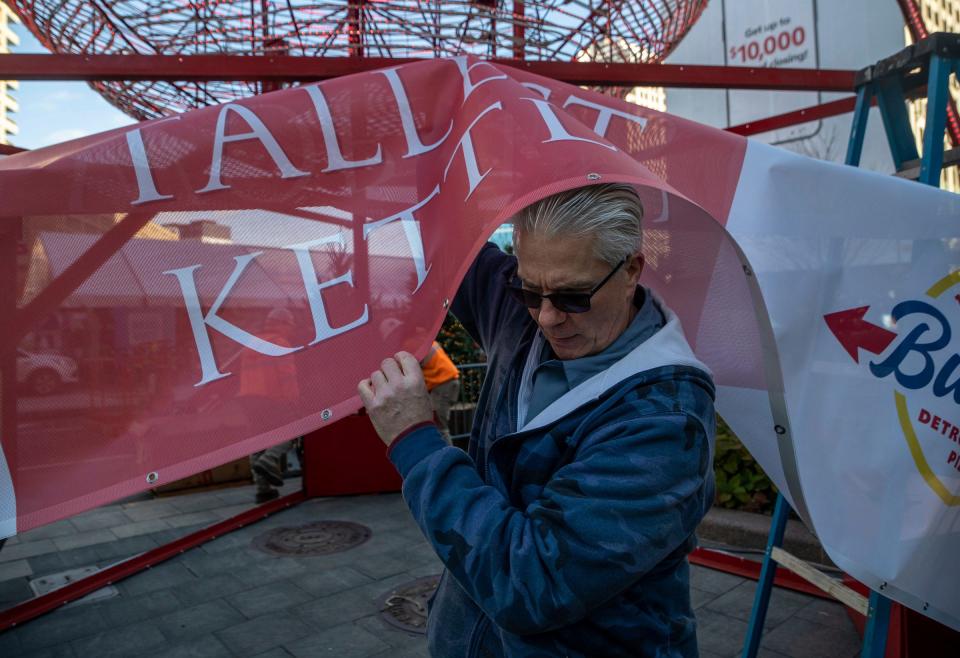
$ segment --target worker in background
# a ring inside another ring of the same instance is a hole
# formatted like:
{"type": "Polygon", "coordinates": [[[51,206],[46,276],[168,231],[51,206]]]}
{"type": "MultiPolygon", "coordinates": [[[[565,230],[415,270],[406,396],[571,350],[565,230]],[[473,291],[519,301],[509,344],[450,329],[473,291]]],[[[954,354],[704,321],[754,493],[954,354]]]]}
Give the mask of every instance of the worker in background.
{"type": "MultiPolygon", "coordinates": [[[[245,411],[250,414],[252,423],[258,423],[276,404],[291,403],[299,398],[299,387],[295,361],[291,359],[278,359],[270,358],[252,350],[246,350],[241,354],[238,397],[245,411]]],[[[256,490],[255,499],[257,505],[276,498],[279,494],[277,487],[283,486],[283,458],[293,445],[293,440],[289,440],[249,456],[256,490]]],[[[271,310],[267,316],[261,336],[264,340],[286,347],[290,346],[295,323],[292,313],[287,309],[278,307],[271,310]]]]}
{"type": "Polygon", "coordinates": [[[451,436],[449,428],[449,418],[452,406],[458,400],[460,389],[459,372],[456,366],[438,342],[434,341],[430,350],[420,362],[427,388],[430,395],[437,420],[438,429],[446,442],[451,444],[451,436]]]}

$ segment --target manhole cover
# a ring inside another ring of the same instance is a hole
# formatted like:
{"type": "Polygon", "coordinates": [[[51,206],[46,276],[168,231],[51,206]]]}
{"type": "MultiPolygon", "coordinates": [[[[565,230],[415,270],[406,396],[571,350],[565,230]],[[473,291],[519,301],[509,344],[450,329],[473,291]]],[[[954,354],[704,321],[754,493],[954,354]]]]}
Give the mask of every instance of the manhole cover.
{"type": "Polygon", "coordinates": [[[257,537],[253,541],[254,546],[267,553],[283,556],[319,556],[340,552],[357,546],[368,540],[372,533],[368,527],[355,523],[343,521],[323,521],[294,527],[283,527],[274,529],[257,537]]]}
{"type": "Polygon", "coordinates": [[[382,618],[392,626],[411,633],[425,634],[427,618],[427,602],[438,586],[441,577],[439,574],[424,577],[404,584],[389,592],[380,599],[378,607],[382,618]]]}

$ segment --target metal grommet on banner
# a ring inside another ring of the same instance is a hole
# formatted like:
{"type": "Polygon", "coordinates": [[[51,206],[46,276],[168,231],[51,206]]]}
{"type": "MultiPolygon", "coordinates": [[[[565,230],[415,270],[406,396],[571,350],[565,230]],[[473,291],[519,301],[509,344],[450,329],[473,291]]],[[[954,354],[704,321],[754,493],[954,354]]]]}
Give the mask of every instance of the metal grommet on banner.
{"type": "Polygon", "coordinates": [[[156,483],[159,478],[158,472],[149,472],[146,477],[146,483],[151,484],[156,483]]]}
{"type": "Polygon", "coordinates": [[[779,435],[783,435],[786,433],[786,429],[782,425],[776,424],[774,430],[775,428],[775,432],[779,435]]]}
{"type": "Polygon", "coordinates": [[[887,582],[885,581],[880,584],[879,589],[881,591],[887,588],[887,582]]]}
{"type": "Polygon", "coordinates": [[[925,611],[927,611],[929,607],[929,603],[925,602],[924,602],[922,606],[922,610],[925,611]]]}
{"type": "Polygon", "coordinates": [[[328,409],[324,409],[321,413],[321,418],[324,422],[325,421],[329,420],[332,416],[332,412],[328,409]]]}
{"type": "Polygon", "coordinates": [[[448,309],[450,305],[450,301],[449,298],[444,298],[442,305],[444,309],[448,309]]]}
{"type": "Polygon", "coordinates": [[[586,177],[588,179],[586,180],[594,181],[599,180],[601,179],[601,175],[597,173],[588,173],[586,177]]]}
{"type": "Polygon", "coordinates": [[[741,267],[743,267],[743,271],[745,275],[750,276],[752,275],[752,271],[749,267],[749,266],[745,264],[741,267]]]}

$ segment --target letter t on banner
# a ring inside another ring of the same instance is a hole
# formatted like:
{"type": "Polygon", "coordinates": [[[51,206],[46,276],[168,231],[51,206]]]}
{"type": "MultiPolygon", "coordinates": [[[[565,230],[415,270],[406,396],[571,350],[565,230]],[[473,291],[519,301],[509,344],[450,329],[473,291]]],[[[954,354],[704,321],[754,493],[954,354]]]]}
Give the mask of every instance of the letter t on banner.
{"type": "Polygon", "coordinates": [[[632,114],[611,108],[589,101],[581,99],[572,95],[564,102],[563,108],[566,109],[569,105],[581,106],[597,110],[598,114],[593,130],[598,135],[605,138],[611,117],[616,116],[633,122],[639,125],[641,130],[646,127],[647,119],[643,117],[638,117],[632,114]]]}
{"type": "Polygon", "coordinates": [[[546,143],[560,141],[575,141],[593,144],[614,151],[618,151],[615,146],[572,135],[566,130],[553,110],[553,108],[549,102],[542,100],[528,97],[523,100],[527,100],[535,105],[550,133],[550,138],[543,142],[546,143]]]}
{"type": "Polygon", "coordinates": [[[469,189],[468,193],[464,200],[465,201],[472,195],[476,188],[489,173],[493,169],[489,169],[481,174],[479,168],[472,137],[470,132],[483,116],[495,109],[502,110],[502,104],[498,101],[485,108],[471,123],[464,132],[455,149],[453,154],[444,171],[443,178],[445,182],[458,150],[462,151],[468,179],[469,189]]]}
{"type": "Polygon", "coordinates": [[[425,262],[425,254],[419,224],[413,213],[423,207],[435,196],[441,191],[438,184],[426,198],[415,205],[396,214],[364,225],[363,234],[365,241],[371,232],[395,221],[400,221],[411,251],[417,274],[417,285],[413,292],[417,292],[425,281],[430,269],[425,262]]]}

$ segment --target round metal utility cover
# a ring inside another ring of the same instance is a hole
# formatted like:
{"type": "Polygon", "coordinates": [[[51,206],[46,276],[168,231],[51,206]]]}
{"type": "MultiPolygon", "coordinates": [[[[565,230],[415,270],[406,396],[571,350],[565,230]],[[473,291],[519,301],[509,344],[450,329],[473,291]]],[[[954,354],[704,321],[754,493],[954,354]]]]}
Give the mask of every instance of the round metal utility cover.
{"type": "Polygon", "coordinates": [[[369,539],[372,533],[368,527],[356,523],[344,521],[322,521],[301,526],[277,528],[256,537],[253,541],[254,546],[263,551],[274,555],[285,556],[322,556],[347,550],[363,543],[369,539]]]}
{"type": "Polygon", "coordinates": [[[382,618],[392,626],[411,633],[425,634],[427,618],[427,601],[437,588],[441,576],[437,574],[420,578],[402,585],[382,596],[378,606],[382,618]]]}

